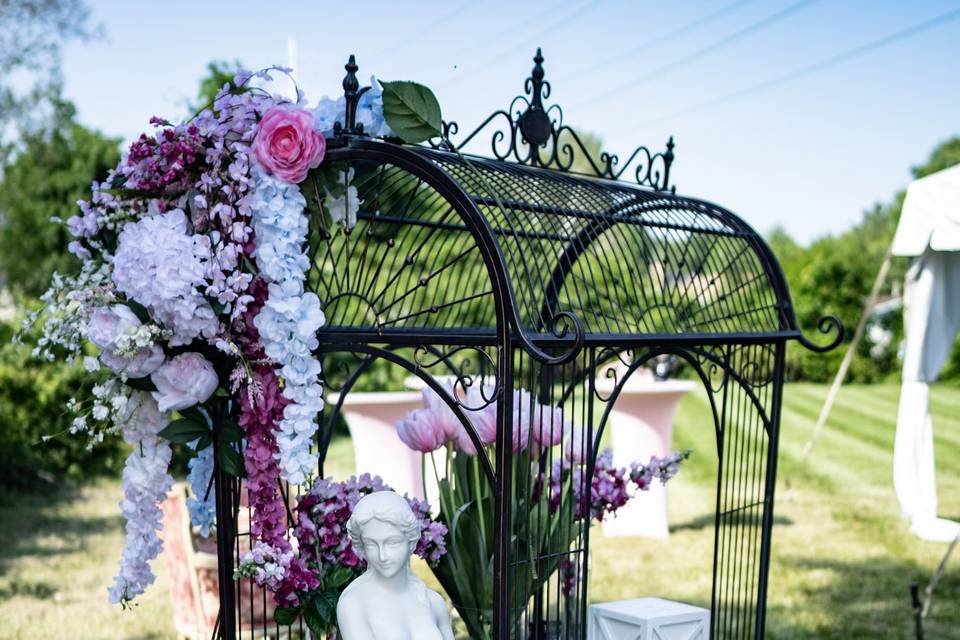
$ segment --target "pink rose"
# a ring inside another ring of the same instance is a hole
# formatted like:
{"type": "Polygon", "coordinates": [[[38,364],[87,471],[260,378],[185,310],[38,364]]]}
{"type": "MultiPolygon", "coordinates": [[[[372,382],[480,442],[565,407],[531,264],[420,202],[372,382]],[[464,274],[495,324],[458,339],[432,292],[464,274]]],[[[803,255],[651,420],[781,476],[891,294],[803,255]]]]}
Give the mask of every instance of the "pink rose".
{"type": "Polygon", "coordinates": [[[326,143],[324,136],[314,129],[314,116],[311,112],[291,107],[275,107],[267,112],[260,121],[257,133],[252,146],[253,155],[259,163],[268,173],[281,180],[296,184],[304,180],[309,170],[318,167],[325,155],[326,143]]]}
{"type": "Polygon", "coordinates": [[[158,391],[152,393],[160,411],[178,410],[187,408],[206,401],[217,388],[219,380],[212,364],[199,353],[189,352],[176,356],[168,361],[151,375],[151,379],[158,391]]]}

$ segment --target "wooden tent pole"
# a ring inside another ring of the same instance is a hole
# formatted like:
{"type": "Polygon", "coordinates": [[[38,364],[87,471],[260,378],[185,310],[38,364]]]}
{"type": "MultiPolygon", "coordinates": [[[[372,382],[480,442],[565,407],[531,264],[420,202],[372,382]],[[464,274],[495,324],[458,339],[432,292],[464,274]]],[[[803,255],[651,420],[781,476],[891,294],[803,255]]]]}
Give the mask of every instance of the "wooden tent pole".
{"type": "Polygon", "coordinates": [[[816,440],[821,433],[829,416],[837,396],[846,376],[859,343],[863,336],[870,313],[875,304],[881,288],[886,280],[892,260],[892,246],[887,250],[868,297],[854,334],[835,377],[820,413],[814,430],[809,440],[805,445],[802,454],[801,461],[805,462],[811,453],[816,440]]]}

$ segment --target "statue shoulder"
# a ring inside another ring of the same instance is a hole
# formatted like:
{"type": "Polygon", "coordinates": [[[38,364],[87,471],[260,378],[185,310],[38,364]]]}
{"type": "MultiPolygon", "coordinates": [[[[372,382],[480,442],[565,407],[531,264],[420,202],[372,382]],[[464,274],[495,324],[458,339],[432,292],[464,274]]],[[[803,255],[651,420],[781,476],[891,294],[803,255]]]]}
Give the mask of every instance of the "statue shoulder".
{"type": "Polygon", "coordinates": [[[447,605],[442,595],[435,591],[428,588],[426,589],[428,602],[432,611],[439,614],[448,615],[447,605]]]}
{"type": "Polygon", "coordinates": [[[344,590],[339,597],[337,607],[339,612],[341,606],[352,607],[359,606],[359,602],[362,596],[357,592],[361,591],[364,583],[368,582],[366,573],[351,582],[344,590]]]}

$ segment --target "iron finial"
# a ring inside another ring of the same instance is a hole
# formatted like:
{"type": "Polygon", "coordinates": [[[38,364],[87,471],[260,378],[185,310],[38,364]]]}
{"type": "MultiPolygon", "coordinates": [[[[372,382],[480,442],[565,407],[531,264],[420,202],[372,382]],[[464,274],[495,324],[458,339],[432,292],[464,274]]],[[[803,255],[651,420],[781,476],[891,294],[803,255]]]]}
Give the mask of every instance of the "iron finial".
{"type": "Polygon", "coordinates": [[[539,46],[533,59],[535,66],[525,84],[526,91],[530,96],[529,105],[525,112],[520,116],[519,123],[520,130],[526,140],[533,146],[542,146],[549,140],[553,130],[551,121],[544,111],[542,100],[544,96],[544,89],[546,84],[544,80],[545,73],[542,64],[544,59],[539,46]]]}
{"type": "Polygon", "coordinates": [[[349,132],[353,132],[356,125],[355,121],[357,104],[359,100],[359,83],[356,74],[359,68],[356,62],[355,55],[351,54],[346,65],[344,67],[347,72],[342,84],[344,90],[345,104],[345,114],[342,129],[335,124],[335,130],[338,134],[343,131],[349,132]]]}

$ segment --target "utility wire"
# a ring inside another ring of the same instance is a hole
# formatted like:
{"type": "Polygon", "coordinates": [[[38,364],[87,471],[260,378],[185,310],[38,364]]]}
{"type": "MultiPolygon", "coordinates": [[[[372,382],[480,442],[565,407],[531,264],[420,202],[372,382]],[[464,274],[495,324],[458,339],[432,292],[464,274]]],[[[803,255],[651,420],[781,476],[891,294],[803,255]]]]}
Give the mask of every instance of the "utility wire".
{"type": "Polygon", "coordinates": [[[711,13],[665,33],[653,39],[634,46],[627,50],[601,61],[588,64],[565,73],[551,75],[561,80],[565,80],[586,73],[594,73],[597,68],[607,66],[621,61],[654,46],[658,45],[701,27],[757,0],[738,0],[711,13]]]}
{"type": "Polygon", "coordinates": [[[960,17],[960,9],[956,9],[912,26],[807,65],[785,74],[715,98],[661,117],[639,123],[639,126],[658,123],[697,112],[787,83],[830,68],[942,25],[960,17]]]}
{"type": "Polygon", "coordinates": [[[400,48],[409,42],[413,38],[418,38],[429,34],[439,27],[445,24],[463,13],[468,9],[481,3],[483,0],[468,0],[450,12],[440,17],[421,28],[416,30],[414,34],[406,34],[403,39],[387,47],[376,52],[375,57],[392,52],[400,48]]]}
{"type": "Polygon", "coordinates": [[[801,0],[777,12],[749,25],[698,50],[655,69],[644,75],[621,84],[581,102],[574,104],[574,108],[591,104],[608,98],[625,90],[635,88],[660,75],[691,63],[735,42],[771,26],[819,0],[801,0]]]}
{"type": "MultiPolygon", "coordinates": [[[[498,62],[508,56],[526,47],[530,47],[532,43],[547,35],[551,35],[565,28],[576,26],[573,20],[597,8],[602,4],[602,0],[593,0],[579,6],[571,12],[563,15],[551,22],[540,31],[525,38],[522,42],[491,57],[483,60],[484,65],[488,65],[498,62]]],[[[437,87],[447,87],[463,80],[463,74],[453,77],[444,82],[438,83],[437,87]]]]}

